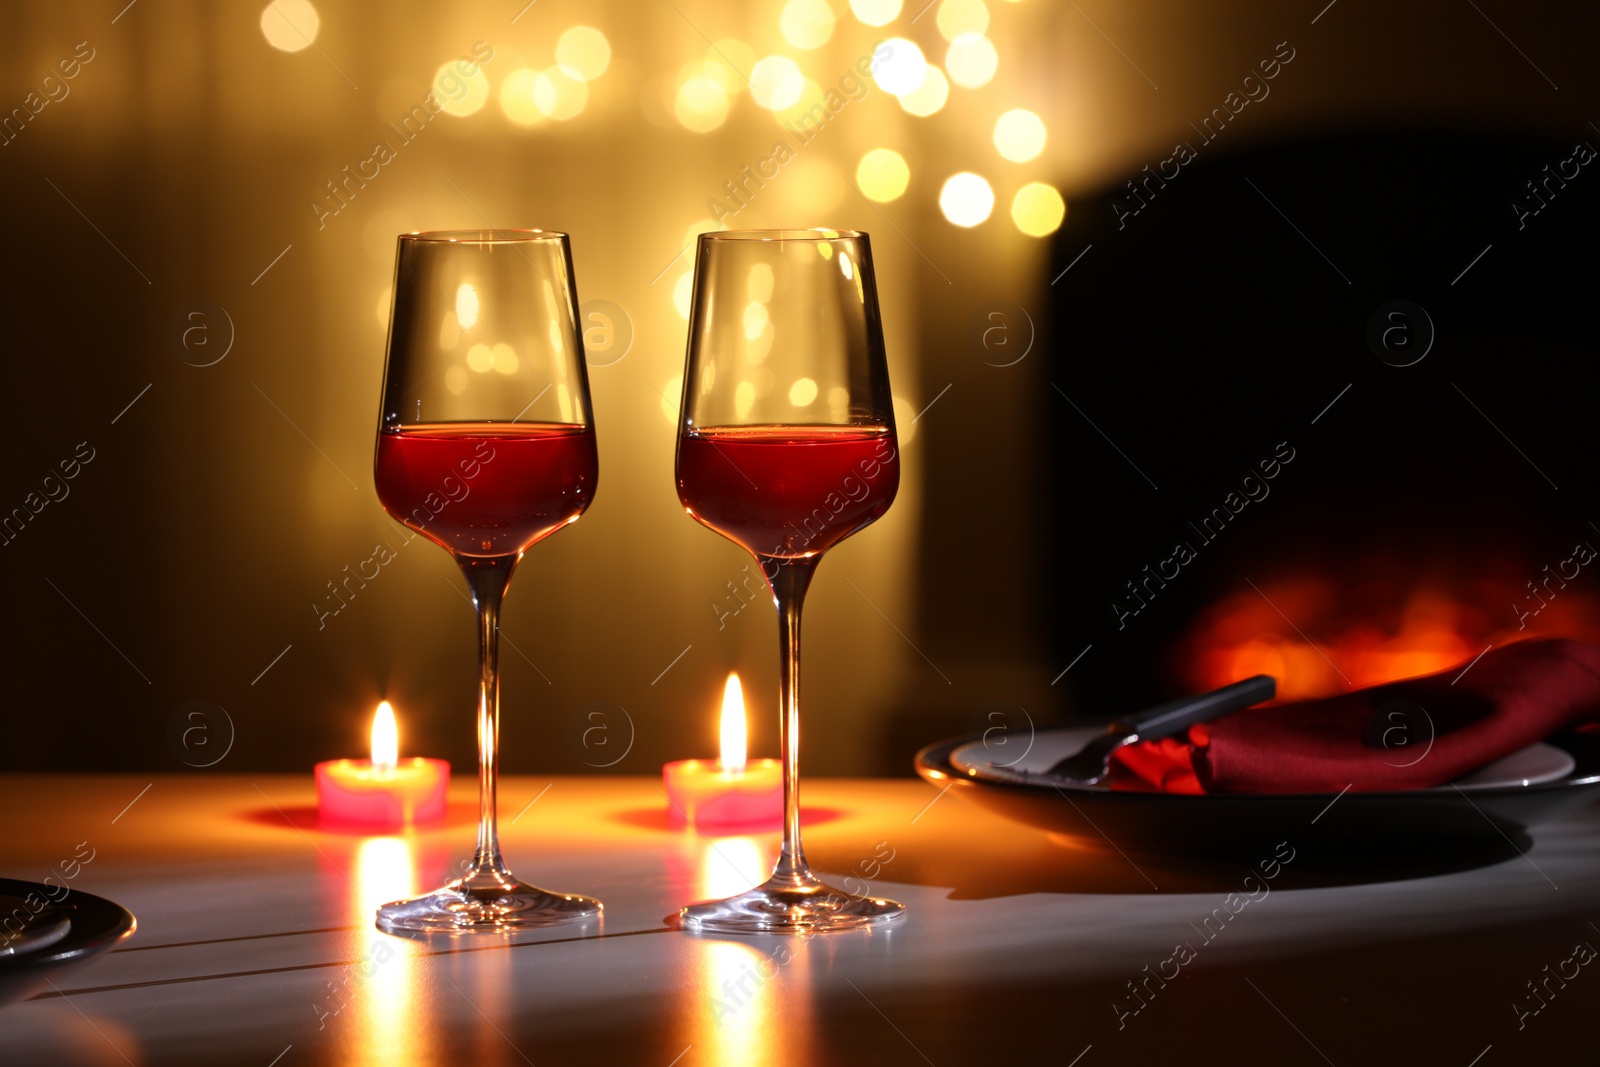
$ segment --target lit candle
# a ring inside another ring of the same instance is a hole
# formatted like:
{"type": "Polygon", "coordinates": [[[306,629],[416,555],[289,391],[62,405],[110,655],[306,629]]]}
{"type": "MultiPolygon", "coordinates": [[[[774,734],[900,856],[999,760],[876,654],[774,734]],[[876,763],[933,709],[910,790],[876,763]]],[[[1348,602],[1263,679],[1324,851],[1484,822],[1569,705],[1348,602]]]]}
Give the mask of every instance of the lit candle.
{"type": "Polygon", "coordinates": [[[663,768],[664,785],[669,801],[669,821],[674,825],[692,824],[702,828],[754,830],[779,828],[782,820],[783,800],[780,765],[777,760],[765,759],[746,760],[746,720],[742,689],[737,674],[730,674],[725,687],[721,715],[721,757],[716,761],[690,759],[668,763],[663,768]]]}
{"type": "Polygon", "coordinates": [[[398,758],[398,729],[391,704],[380,702],[371,727],[371,760],[339,759],[316,764],[315,771],[319,816],[323,824],[374,829],[389,829],[441,820],[445,816],[450,767],[447,761],[415,757],[403,760],[398,758]]]}

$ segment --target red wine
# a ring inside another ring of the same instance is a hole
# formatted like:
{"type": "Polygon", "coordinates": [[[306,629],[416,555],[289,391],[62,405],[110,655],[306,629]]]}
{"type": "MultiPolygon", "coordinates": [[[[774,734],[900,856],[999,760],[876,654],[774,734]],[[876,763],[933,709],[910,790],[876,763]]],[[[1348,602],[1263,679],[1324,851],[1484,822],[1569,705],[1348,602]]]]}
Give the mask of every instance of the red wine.
{"type": "Polygon", "coordinates": [[[885,513],[896,495],[899,477],[896,441],[892,432],[876,427],[775,425],[705,429],[680,436],[677,459],[678,499],[694,518],[757,555],[802,559],[820,554],[885,513]]]}
{"type": "Polygon", "coordinates": [[[591,428],[559,424],[443,423],[414,425],[380,435],[375,466],[377,492],[384,507],[394,518],[460,556],[502,556],[521,552],[580,515],[594,498],[598,467],[595,439],[591,428]]]}

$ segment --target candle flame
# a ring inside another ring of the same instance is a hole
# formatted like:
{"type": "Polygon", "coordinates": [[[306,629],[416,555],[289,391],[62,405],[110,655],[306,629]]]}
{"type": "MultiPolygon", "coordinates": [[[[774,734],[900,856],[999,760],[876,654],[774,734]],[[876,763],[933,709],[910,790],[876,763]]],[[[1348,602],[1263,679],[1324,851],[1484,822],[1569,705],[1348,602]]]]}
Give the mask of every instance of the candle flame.
{"type": "Polygon", "coordinates": [[[746,764],[747,734],[745,707],[741,683],[736,673],[730,673],[726,682],[722,704],[720,729],[721,737],[720,767],[725,772],[743,772],[746,764]]]}
{"type": "Polygon", "coordinates": [[[387,701],[382,701],[378,706],[375,714],[371,731],[371,759],[375,770],[381,773],[388,773],[393,771],[398,761],[398,733],[396,719],[391,704],[387,701]]]}

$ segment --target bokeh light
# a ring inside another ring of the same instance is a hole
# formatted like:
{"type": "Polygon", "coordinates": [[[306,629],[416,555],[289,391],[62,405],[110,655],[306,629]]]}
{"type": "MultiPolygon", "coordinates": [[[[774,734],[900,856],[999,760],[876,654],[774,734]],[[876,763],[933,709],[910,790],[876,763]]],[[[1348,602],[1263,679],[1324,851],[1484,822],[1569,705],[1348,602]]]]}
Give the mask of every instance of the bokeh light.
{"type": "Polygon", "coordinates": [[[834,33],[835,15],[826,0],[789,0],[780,14],[779,27],[784,39],[793,47],[805,50],[813,50],[827,43],[834,33]]]}
{"type": "Polygon", "coordinates": [[[533,126],[545,120],[545,114],[538,106],[534,98],[534,86],[539,73],[527,67],[515,70],[503,81],[499,94],[499,102],[502,110],[510,121],[520,126],[533,126]]]}
{"type": "Polygon", "coordinates": [[[898,98],[902,108],[911,114],[920,117],[932,115],[943,107],[949,95],[949,83],[942,70],[928,63],[922,84],[914,90],[898,98]]]}
{"type": "Polygon", "coordinates": [[[983,86],[993,79],[998,65],[998,55],[991,41],[980,34],[963,34],[952,42],[946,56],[946,66],[950,78],[955,84],[964,88],[973,89],[983,86]]]}
{"type": "Polygon", "coordinates": [[[1047,135],[1043,121],[1034,113],[1025,109],[1015,109],[1005,113],[997,120],[993,133],[994,144],[1002,157],[1015,162],[1025,162],[1038,156],[1045,146],[1047,135]]]}
{"type": "Polygon", "coordinates": [[[770,315],[764,302],[752,299],[746,304],[742,318],[744,332],[747,340],[756,340],[766,330],[770,321],[770,315]]]}
{"type": "Polygon", "coordinates": [[[946,219],[957,226],[972,227],[984,222],[991,214],[995,198],[989,183],[979,175],[968,172],[962,172],[954,175],[945,182],[939,197],[940,208],[946,219]]]}
{"type": "Polygon", "coordinates": [[[679,87],[674,104],[674,113],[681,125],[694,132],[705,133],[720,127],[726,119],[729,109],[729,101],[727,93],[719,82],[708,77],[701,76],[688,79],[679,87]]]}
{"type": "Polygon", "coordinates": [[[813,403],[818,395],[818,385],[813,379],[803,377],[795,381],[789,390],[788,397],[790,404],[796,407],[806,407],[813,403]]]}
{"type": "Polygon", "coordinates": [[[519,360],[513,348],[508,344],[501,342],[491,346],[492,368],[499,373],[509,375],[515,373],[519,365],[519,360]]]}
{"type": "Polygon", "coordinates": [[[806,81],[798,65],[792,60],[782,56],[769,56],[758,61],[749,73],[752,96],[761,107],[776,111],[793,106],[800,98],[806,81]]]}
{"type": "Polygon", "coordinates": [[[310,46],[317,36],[320,26],[320,17],[309,0],[276,0],[261,11],[260,28],[270,46],[286,52],[296,52],[310,46]]]}
{"type": "Polygon", "coordinates": [[[460,329],[471,329],[477,324],[480,304],[476,288],[469,282],[463,282],[458,286],[455,303],[455,317],[460,329]]]}
{"type": "Polygon", "coordinates": [[[731,97],[749,87],[749,78],[758,59],[757,54],[751,46],[737,38],[719,39],[707,52],[703,71],[704,75],[713,78],[721,83],[726,93],[731,97]]]}
{"type": "Polygon", "coordinates": [[[850,7],[856,18],[863,23],[870,26],[883,26],[897,18],[902,8],[902,0],[850,0],[850,7]]]}
{"type": "Polygon", "coordinates": [[[669,424],[677,424],[683,384],[683,377],[681,373],[668,380],[661,390],[660,407],[669,424]]]}
{"type": "Polygon", "coordinates": [[[907,445],[915,438],[917,430],[917,419],[919,408],[901,396],[892,396],[892,405],[896,426],[896,445],[902,447],[907,445]]]}
{"type": "Polygon", "coordinates": [[[707,217],[694,223],[686,230],[682,239],[677,247],[681,249],[687,248],[692,252],[697,245],[699,236],[704,233],[717,231],[721,228],[715,219],[707,217]]]}
{"type": "Polygon", "coordinates": [[[778,125],[790,125],[813,134],[830,120],[826,106],[824,90],[809,78],[804,78],[794,102],[786,107],[774,110],[773,116],[778,125]]]}
{"type": "Polygon", "coordinates": [[[475,113],[483,107],[490,95],[488,80],[480,67],[463,58],[440,65],[432,81],[432,87],[443,113],[459,117],[464,117],[475,113]]]}
{"type": "Polygon", "coordinates": [[[892,201],[903,194],[909,182],[909,168],[903,157],[896,151],[885,148],[877,148],[866,153],[859,162],[856,172],[856,181],[863,194],[869,199],[880,203],[892,201]]]}
{"type": "Polygon", "coordinates": [[[692,297],[693,277],[692,272],[684,272],[676,281],[673,291],[673,302],[679,316],[685,320],[689,319],[690,305],[692,297]]]}
{"type": "Polygon", "coordinates": [[[1023,186],[1015,195],[1011,207],[1012,219],[1019,230],[1028,236],[1043,237],[1055,232],[1064,220],[1066,206],[1059,192],[1051,185],[1040,182],[1033,182],[1023,186]]]}
{"type": "Polygon", "coordinates": [[[936,25],[941,35],[948,41],[952,41],[964,34],[970,33],[982,35],[989,25],[989,12],[982,0],[942,0],[936,16],[936,25]]]}
{"type": "Polygon", "coordinates": [[[467,366],[476,373],[486,373],[494,367],[494,355],[492,350],[487,344],[478,343],[471,346],[466,357],[467,366]]]}
{"type": "Polygon", "coordinates": [[[600,30],[587,26],[579,25],[571,28],[562,34],[556,46],[555,53],[557,64],[568,76],[581,81],[593,81],[605,73],[611,61],[611,47],[606,37],[600,30]]]}
{"type": "Polygon", "coordinates": [[[552,66],[539,73],[534,81],[533,98],[540,111],[550,118],[560,121],[566,121],[581,113],[587,102],[589,89],[585,81],[571,77],[560,66],[552,66]]]}
{"type": "Polygon", "coordinates": [[[923,83],[928,67],[925,57],[918,45],[904,38],[894,37],[887,40],[879,47],[888,49],[887,55],[877,65],[872,77],[882,89],[897,96],[914,91],[923,83]]]}

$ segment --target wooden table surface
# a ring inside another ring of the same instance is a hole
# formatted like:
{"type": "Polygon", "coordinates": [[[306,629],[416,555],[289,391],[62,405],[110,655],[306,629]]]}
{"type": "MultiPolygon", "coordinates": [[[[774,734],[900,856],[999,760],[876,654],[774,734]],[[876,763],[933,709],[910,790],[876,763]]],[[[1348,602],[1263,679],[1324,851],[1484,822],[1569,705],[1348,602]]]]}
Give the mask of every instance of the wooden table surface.
{"type": "Polygon", "coordinates": [[[310,776],[186,776],[11,776],[0,778],[0,875],[37,881],[64,859],[93,850],[71,886],[114,899],[137,914],[138,932],[118,950],[66,976],[59,990],[0,1010],[0,1063],[297,1065],[319,1063],[627,1064],[654,1067],[724,1064],[1195,1063],[1495,1065],[1594,1061],[1600,966],[1568,964],[1578,943],[1600,947],[1600,809],[1592,807],[1537,829],[1526,856],[1511,845],[1472,857],[1320,866],[1311,826],[1265,897],[1239,904],[1249,866],[1082,850],[977,810],[918,781],[816,780],[806,785],[807,849],[815,868],[907,903],[909,915],[890,929],[811,938],[704,938],[668,929],[664,920],[686,901],[739,891],[766,874],[777,835],[713,838],[666,827],[658,784],[644,778],[509,778],[502,785],[503,839],[509,865],[529,882],[599,896],[607,908],[600,924],[456,944],[393,939],[372,926],[375,905],[435,884],[471,848],[472,783],[457,783],[448,824],[399,837],[365,837],[317,829],[310,776]],[[1204,922],[1218,907],[1233,915],[1217,935],[1204,922]],[[1169,963],[1182,942],[1194,958],[1169,963]]]}

